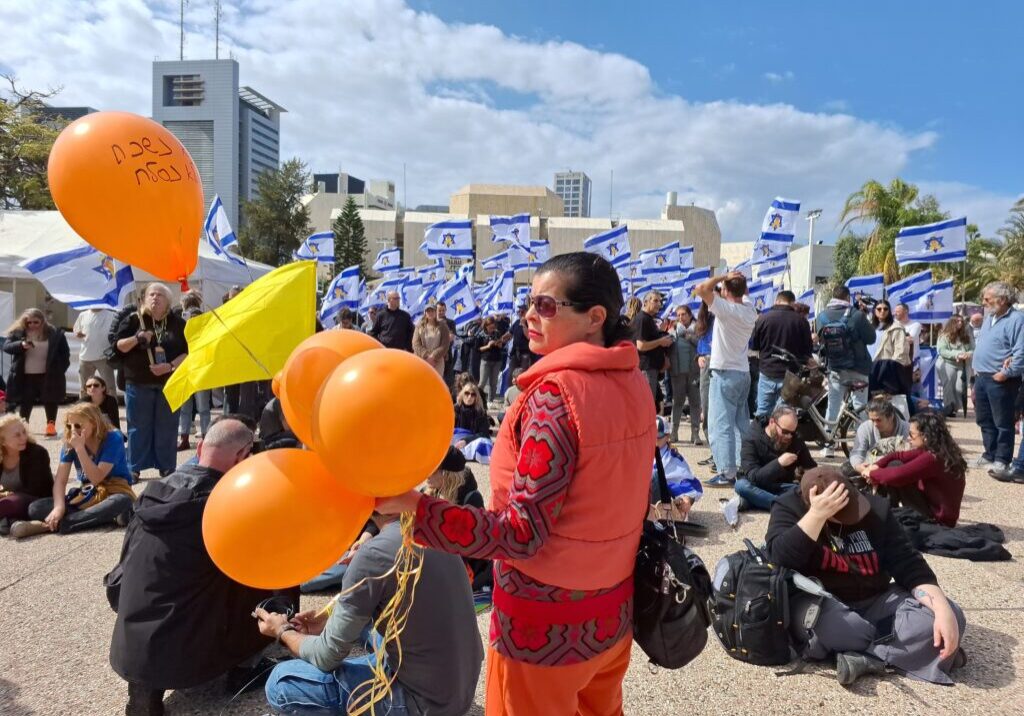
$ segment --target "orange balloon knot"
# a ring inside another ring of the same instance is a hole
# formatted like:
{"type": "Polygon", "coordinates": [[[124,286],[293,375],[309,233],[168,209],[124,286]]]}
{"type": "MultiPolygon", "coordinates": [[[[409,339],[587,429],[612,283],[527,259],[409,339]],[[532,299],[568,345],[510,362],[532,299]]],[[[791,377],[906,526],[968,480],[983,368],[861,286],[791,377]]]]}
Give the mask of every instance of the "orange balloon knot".
{"type": "Polygon", "coordinates": [[[180,284],[180,289],[182,293],[188,292],[190,290],[188,282],[186,277],[179,277],[178,280],[180,284]]]}

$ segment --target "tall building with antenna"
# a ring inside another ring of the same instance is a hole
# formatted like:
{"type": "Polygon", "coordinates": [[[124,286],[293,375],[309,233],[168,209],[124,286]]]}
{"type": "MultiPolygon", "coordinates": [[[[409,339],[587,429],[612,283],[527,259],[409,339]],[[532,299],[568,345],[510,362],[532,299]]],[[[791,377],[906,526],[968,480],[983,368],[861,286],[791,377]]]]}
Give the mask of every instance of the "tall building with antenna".
{"type": "Polygon", "coordinates": [[[232,225],[238,227],[240,201],[256,198],[256,179],[259,173],[280,166],[280,115],[286,110],[252,88],[239,85],[239,65],[234,59],[205,60],[157,61],[153,63],[152,117],[178,137],[193,157],[203,182],[205,204],[209,206],[215,193],[220,196],[232,225]]]}

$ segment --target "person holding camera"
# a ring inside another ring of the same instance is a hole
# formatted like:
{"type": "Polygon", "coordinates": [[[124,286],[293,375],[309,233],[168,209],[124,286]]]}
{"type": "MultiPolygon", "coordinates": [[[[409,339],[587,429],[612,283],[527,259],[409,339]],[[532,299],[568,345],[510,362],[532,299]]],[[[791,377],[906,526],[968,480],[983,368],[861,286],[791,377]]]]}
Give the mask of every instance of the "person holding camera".
{"type": "Polygon", "coordinates": [[[57,436],[56,424],[58,404],[66,397],[66,372],[70,364],[70,350],[64,333],[58,328],[49,324],[41,309],[32,308],[25,311],[8,330],[3,350],[13,357],[7,381],[7,399],[10,404],[17,406],[21,417],[28,423],[33,407],[42,402],[46,417],[46,437],[57,436]]]}
{"type": "Polygon", "coordinates": [[[115,332],[117,350],[123,354],[123,363],[126,379],[126,405],[129,460],[132,472],[136,475],[149,468],[157,468],[163,477],[174,471],[176,465],[178,414],[171,411],[162,391],[171,374],[186,358],[188,348],[185,336],[185,319],[171,310],[172,298],[169,289],[161,283],[152,283],[146,287],[141,307],[122,318],[115,332]]]}

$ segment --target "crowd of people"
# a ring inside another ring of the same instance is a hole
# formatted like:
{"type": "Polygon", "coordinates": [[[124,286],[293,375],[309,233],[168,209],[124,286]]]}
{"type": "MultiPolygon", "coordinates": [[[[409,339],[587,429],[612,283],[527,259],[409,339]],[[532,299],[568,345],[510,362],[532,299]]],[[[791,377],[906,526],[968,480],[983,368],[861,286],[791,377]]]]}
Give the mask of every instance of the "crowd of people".
{"type": "Polygon", "coordinates": [[[476,624],[477,597],[485,593],[492,612],[485,673],[488,714],[622,713],[622,682],[631,654],[634,561],[644,520],[653,498],[655,450],[668,475],[677,518],[684,523],[707,487],[730,491],[721,503],[729,524],[748,509],[770,511],[765,541],[772,561],[819,581],[832,600],[794,599],[789,611],[794,624],[818,615],[813,637],[794,637],[794,651],[807,660],[834,659],[840,684],[889,670],[942,684],[967,660],[959,641],[967,623],[903,530],[906,512],[938,529],[956,529],[969,467],[946,422],[973,402],[985,449],[975,466],[1001,482],[1024,484],[1024,441],[1013,456],[1024,365],[1024,315],[1013,307],[1017,291],[999,282],[984,288],[985,314],[952,317],[935,335],[943,400],[938,405],[915,390],[914,364],[932,335],[910,319],[906,305],[862,300],[840,285],[814,320],[788,290],[760,315],[747,299],[747,279],[737,271],[710,277],[694,289],[701,307],[678,306],[668,315],[657,291],[624,304],[615,268],[593,253],[554,256],[536,271],[529,296],[512,317],[495,314],[457,326],[439,302],[414,322],[395,291],[365,317],[342,309],[338,328],[364,331],[389,348],[411,351],[431,365],[450,388],[456,418],[451,450],[419,490],[378,500],[373,517],[338,564],[305,584],[274,592],[237,584],[218,571],[202,547],[202,507],[220,476],[255,450],[299,445],[268,385],[257,383],[197,393],[177,412],[170,410],[161,388],[187,355],[186,322],[203,311],[202,297],[188,292],[177,307],[163,284],[147,286],[138,304],[118,312],[88,311],[79,316],[81,396],[56,423],[70,359],[66,338],[39,310],[26,311],[8,332],[3,351],[14,356],[6,387],[9,414],[0,419],[0,526],[16,538],[109,525],[127,526],[121,558],[104,583],[117,617],[109,660],[128,685],[127,714],[163,714],[163,694],[228,674],[229,690],[263,686],[273,710],[341,712],[364,696],[362,685],[380,668],[396,668],[391,690],[377,713],[462,714],[471,706],[484,655],[476,624]],[[803,430],[804,410],[786,401],[786,381],[801,368],[822,374],[826,419],[834,425],[849,394],[861,420],[847,443],[848,461],[830,465],[837,443],[813,455],[803,430]],[[391,642],[377,665],[375,620],[396,592],[392,564],[403,541],[396,516],[412,512],[416,542],[426,548],[420,581],[401,636],[401,657],[391,642]],[[709,446],[712,477],[701,484],[677,450],[685,418],[691,446],[709,446]],[[491,498],[486,502],[465,459],[474,441],[487,441],[491,498]],[[56,470],[26,424],[36,403],[46,411],[45,437],[61,440],[56,470]],[[328,611],[297,610],[300,592],[342,590],[328,611]],[[179,466],[176,452],[187,447],[198,416],[197,457],[179,466]],[[292,655],[287,661],[269,662],[263,653],[275,640],[292,655]],[[125,395],[125,430],[117,407],[118,380],[125,395]],[[143,471],[159,472],[138,491],[143,471]]]}

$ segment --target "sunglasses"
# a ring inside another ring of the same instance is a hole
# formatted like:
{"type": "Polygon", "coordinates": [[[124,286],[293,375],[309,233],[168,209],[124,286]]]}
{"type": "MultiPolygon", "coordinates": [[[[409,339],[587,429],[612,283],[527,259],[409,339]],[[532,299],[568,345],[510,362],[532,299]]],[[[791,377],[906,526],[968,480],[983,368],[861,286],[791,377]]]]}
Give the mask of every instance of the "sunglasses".
{"type": "Polygon", "coordinates": [[[579,305],[577,302],[567,301],[559,301],[547,295],[533,295],[531,294],[527,296],[527,303],[533,306],[535,310],[540,317],[548,319],[554,317],[559,306],[569,307],[579,305]]]}
{"type": "Polygon", "coordinates": [[[886,307],[882,306],[878,307],[876,307],[875,310],[877,312],[887,312],[890,310],[886,307]]]}
{"type": "Polygon", "coordinates": [[[101,385],[97,383],[87,383],[85,387],[87,388],[85,389],[99,388],[102,386],[101,385]]]}
{"type": "Polygon", "coordinates": [[[82,430],[84,426],[82,425],[84,424],[76,423],[68,423],[68,427],[74,430],[82,430]]]}
{"type": "Polygon", "coordinates": [[[780,434],[787,437],[791,437],[796,434],[797,430],[784,429],[781,425],[777,424],[775,425],[780,434]]]}
{"type": "Polygon", "coordinates": [[[25,321],[26,325],[41,325],[42,322],[40,320],[32,319],[33,320],[29,320],[25,321]]]}

